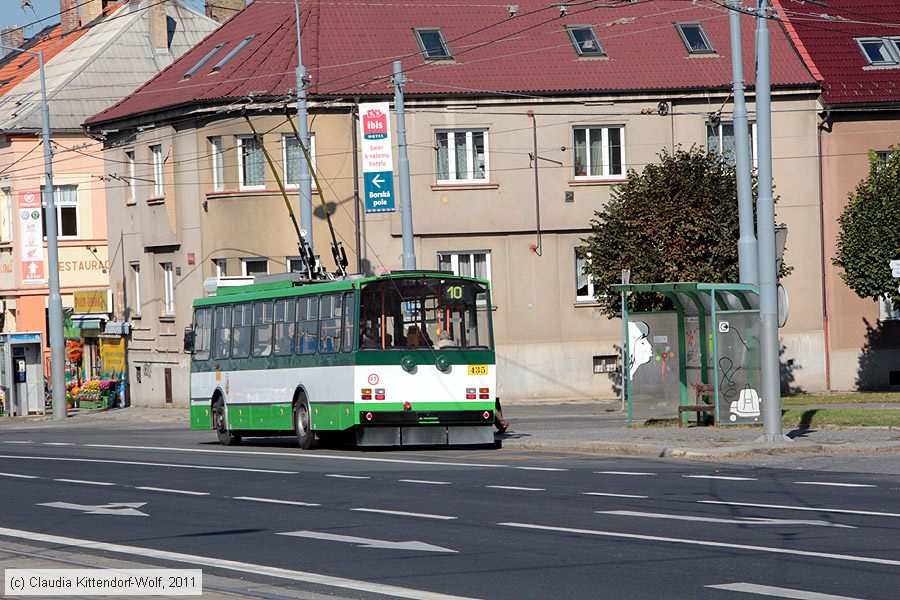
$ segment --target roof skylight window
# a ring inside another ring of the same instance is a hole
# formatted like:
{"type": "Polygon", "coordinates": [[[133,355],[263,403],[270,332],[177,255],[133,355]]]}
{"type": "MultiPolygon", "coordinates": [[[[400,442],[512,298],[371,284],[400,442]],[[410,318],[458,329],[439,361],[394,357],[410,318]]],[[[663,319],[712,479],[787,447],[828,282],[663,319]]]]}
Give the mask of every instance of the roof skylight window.
{"type": "Polygon", "coordinates": [[[232,50],[213,67],[212,72],[218,72],[222,68],[236,55],[255,38],[255,33],[245,38],[232,50]]]}
{"type": "Polygon", "coordinates": [[[225,43],[223,42],[218,44],[209,52],[197,63],[188,71],[184,74],[184,79],[188,79],[194,75],[200,69],[223,47],[224,47],[225,43]]]}
{"type": "Polygon", "coordinates": [[[426,59],[439,60],[452,59],[452,55],[447,45],[441,29],[437,28],[426,28],[422,29],[416,28],[414,31],[418,45],[426,59]]]}
{"type": "Polygon", "coordinates": [[[870,65],[875,66],[888,66],[895,67],[900,65],[900,38],[858,38],[857,41],[870,65]]]}
{"type": "Polygon", "coordinates": [[[708,54],[716,52],[701,24],[699,23],[679,23],[674,24],[690,54],[708,54]]]}
{"type": "Polygon", "coordinates": [[[567,31],[574,46],[579,56],[605,56],[605,53],[595,32],[593,26],[589,25],[568,25],[567,31]]]}

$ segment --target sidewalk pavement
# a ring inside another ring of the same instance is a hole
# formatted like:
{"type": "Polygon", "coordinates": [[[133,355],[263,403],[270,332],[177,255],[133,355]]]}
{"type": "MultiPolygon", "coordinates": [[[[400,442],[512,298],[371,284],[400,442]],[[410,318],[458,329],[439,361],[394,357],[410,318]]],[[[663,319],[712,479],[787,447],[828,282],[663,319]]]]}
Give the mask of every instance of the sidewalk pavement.
{"type": "MultiPolygon", "coordinates": [[[[504,448],[522,450],[559,451],[631,456],[675,457],[718,459],[760,455],[900,452],[900,428],[860,427],[785,431],[786,441],[770,443],[756,441],[764,434],[761,426],[678,427],[671,425],[648,426],[644,424],[648,415],[634,414],[634,426],[629,426],[627,413],[622,411],[619,403],[595,400],[571,402],[528,401],[511,402],[503,407],[504,415],[511,424],[509,430],[498,437],[504,448]]],[[[50,417],[0,418],[0,430],[52,427],[97,428],[138,425],[142,428],[159,428],[188,427],[188,409],[179,407],[171,408],[131,407],[104,411],[72,410],[67,421],[53,422],[50,417]]]]}

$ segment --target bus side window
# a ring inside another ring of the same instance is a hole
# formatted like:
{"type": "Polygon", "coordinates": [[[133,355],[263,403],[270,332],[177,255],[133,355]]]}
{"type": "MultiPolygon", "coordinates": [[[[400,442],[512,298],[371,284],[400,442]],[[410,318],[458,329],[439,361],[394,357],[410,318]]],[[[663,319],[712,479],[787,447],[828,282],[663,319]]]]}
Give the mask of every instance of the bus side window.
{"type": "Polygon", "coordinates": [[[230,355],[231,341],[232,306],[220,306],[215,308],[215,320],[214,325],[215,329],[213,354],[213,358],[218,359],[228,359],[230,355]]]}
{"type": "Polygon", "coordinates": [[[344,294],[343,313],[344,320],[343,323],[343,334],[342,351],[349,352],[353,350],[353,343],[355,328],[356,315],[354,297],[353,292],[344,294]]]}
{"type": "Polygon", "coordinates": [[[340,351],[341,334],[340,330],[341,322],[341,295],[337,294],[330,294],[321,296],[320,309],[320,323],[319,353],[334,353],[340,351]]]}
{"type": "Polygon", "coordinates": [[[315,354],[317,346],[318,316],[318,296],[298,298],[297,329],[297,340],[295,346],[295,354],[315,354]]]}
{"type": "Polygon", "coordinates": [[[273,311],[273,303],[270,301],[257,301],[253,303],[253,326],[252,355],[255,357],[265,357],[270,356],[272,352],[273,311]]]}
{"type": "Polygon", "coordinates": [[[251,304],[247,303],[234,305],[232,335],[233,333],[232,348],[232,358],[246,358],[250,356],[251,342],[252,317],[251,310],[251,304]]]}
{"type": "Polygon", "coordinates": [[[208,360],[210,356],[210,352],[212,333],[212,308],[198,308],[195,314],[194,325],[195,340],[193,356],[193,360],[208,360]]]}
{"type": "Polygon", "coordinates": [[[295,299],[276,300],[274,308],[274,354],[277,356],[284,356],[289,355],[293,352],[292,341],[294,336],[296,315],[295,314],[295,299]]]}

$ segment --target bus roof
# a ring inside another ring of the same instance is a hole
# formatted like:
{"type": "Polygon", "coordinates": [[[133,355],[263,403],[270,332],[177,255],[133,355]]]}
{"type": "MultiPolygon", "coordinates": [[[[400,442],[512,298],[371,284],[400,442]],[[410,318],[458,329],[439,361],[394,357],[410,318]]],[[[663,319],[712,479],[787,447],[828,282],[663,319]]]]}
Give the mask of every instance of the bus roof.
{"type": "Polygon", "coordinates": [[[450,278],[475,282],[490,286],[487,280],[469,277],[458,276],[450,272],[434,270],[398,270],[372,276],[351,275],[345,278],[327,281],[312,281],[289,277],[276,280],[264,280],[246,285],[217,287],[215,296],[194,299],[194,306],[203,306],[250,300],[352,290],[370,282],[399,279],[422,278],[450,278]]]}

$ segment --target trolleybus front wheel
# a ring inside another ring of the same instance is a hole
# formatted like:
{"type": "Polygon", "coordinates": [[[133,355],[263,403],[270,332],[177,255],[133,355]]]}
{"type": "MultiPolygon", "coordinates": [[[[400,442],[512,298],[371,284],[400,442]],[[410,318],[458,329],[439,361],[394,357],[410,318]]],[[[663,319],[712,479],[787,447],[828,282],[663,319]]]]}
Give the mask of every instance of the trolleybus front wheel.
{"type": "Polygon", "coordinates": [[[294,427],[300,449],[308,449],[312,448],[315,442],[315,435],[311,429],[311,425],[309,407],[305,398],[301,397],[294,403],[293,414],[294,427]]]}
{"type": "Polygon", "coordinates": [[[214,428],[216,431],[218,440],[222,445],[231,446],[240,444],[241,436],[228,429],[224,403],[222,398],[218,396],[213,405],[212,415],[214,428]]]}

